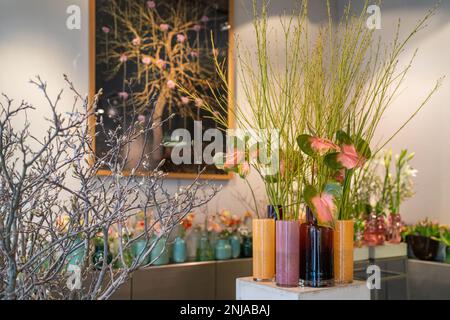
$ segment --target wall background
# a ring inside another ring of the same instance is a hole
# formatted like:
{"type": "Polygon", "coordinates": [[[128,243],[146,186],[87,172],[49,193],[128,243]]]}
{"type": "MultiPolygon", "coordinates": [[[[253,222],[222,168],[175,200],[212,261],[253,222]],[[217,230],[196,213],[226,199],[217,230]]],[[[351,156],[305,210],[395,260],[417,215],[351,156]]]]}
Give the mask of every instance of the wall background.
{"type": "MultiPolygon", "coordinates": [[[[32,129],[39,135],[45,127],[43,118],[48,110],[38,90],[28,83],[29,79],[38,74],[49,83],[49,92],[55,95],[65,85],[61,74],[66,73],[81,92],[88,93],[88,0],[0,0],[0,91],[19,101],[24,99],[33,104],[37,109],[32,116],[32,129]],[[66,26],[66,8],[74,3],[82,8],[82,30],[68,30],[66,26]]],[[[407,222],[412,222],[427,216],[438,219],[444,223],[450,224],[450,170],[448,165],[450,157],[450,111],[447,105],[450,100],[449,84],[447,79],[440,90],[422,112],[390,145],[398,153],[403,147],[416,152],[416,157],[412,164],[419,170],[415,197],[403,206],[402,214],[407,222]]],[[[450,0],[443,0],[442,6],[429,24],[409,45],[400,63],[406,64],[414,50],[420,46],[417,58],[406,82],[403,91],[382,123],[377,138],[382,139],[394,131],[425,96],[439,77],[450,74],[450,0]]],[[[384,2],[382,9],[382,29],[376,32],[387,42],[393,33],[398,20],[402,19],[402,30],[411,30],[416,22],[434,5],[435,0],[393,0],[384,2]]],[[[253,207],[250,193],[244,182],[236,178],[224,184],[224,190],[203,210],[211,212],[227,208],[239,214],[253,207]]],[[[235,0],[235,14],[234,29],[240,42],[250,48],[255,41],[251,23],[251,0],[235,0]]],[[[280,31],[279,15],[288,14],[296,5],[296,0],[271,1],[270,14],[270,42],[271,54],[276,54],[277,36],[280,31]]],[[[311,25],[316,28],[326,16],[324,0],[310,1],[311,13],[311,25]]],[[[264,206],[264,188],[255,176],[250,176],[251,182],[255,187],[261,207],[264,206]]],[[[237,80],[236,98],[239,105],[245,107],[244,95],[237,80]]],[[[346,0],[337,0],[333,9],[335,16],[342,12],[346,0]]],[[[71,96],[66,90],[61,108],[71,108],[71,96]]],[[[170,190],[188,182],[172,180],[166,183],[170,190]]]]}

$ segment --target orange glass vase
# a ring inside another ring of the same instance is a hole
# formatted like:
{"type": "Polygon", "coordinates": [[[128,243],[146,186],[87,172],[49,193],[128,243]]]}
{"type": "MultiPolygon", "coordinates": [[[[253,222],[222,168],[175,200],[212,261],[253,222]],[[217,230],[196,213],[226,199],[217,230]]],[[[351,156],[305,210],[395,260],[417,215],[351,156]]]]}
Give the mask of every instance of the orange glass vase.
{"type": "Polygon", "coordinates": [[[336,222],[334,236],[334,275],[336,284],[347,284],[353,282],[353,267],[354,263],[353,260],[354,238],[354,222],[351,220],[340,220],[336,222]]]}
{"type": "Polygon", "coordinates": [[[275,235],[275,219],[254,219],[252,223],[253,229],[253,277],[255,281],[272,281],[275,275],[275,246],[276,242],[275,235]]]}

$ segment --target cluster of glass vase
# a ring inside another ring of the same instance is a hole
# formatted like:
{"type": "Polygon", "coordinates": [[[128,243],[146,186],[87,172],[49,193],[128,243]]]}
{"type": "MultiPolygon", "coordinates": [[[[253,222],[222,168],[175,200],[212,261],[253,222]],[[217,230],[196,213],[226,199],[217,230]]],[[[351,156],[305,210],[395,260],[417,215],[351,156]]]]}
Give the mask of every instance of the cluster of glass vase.
{"type": "MultiPolygon", "coordinates": [[[[329,227],[319,226],[309,207],[306,214],[306,220],[302,223],[296,220],[277,220],[273,217],[266,219],[253,219],[253,277],[255,281],[275,281],[279,287],[295,287],[299,286],[320,287],[332,286],[336,283],[349,283],[353,281],[353,248],[354,226],[353,221],[338,221],[334,229],[329,227]]],[[[268,213],[273,212],[273,207],[269,206],[268,213]]]]}

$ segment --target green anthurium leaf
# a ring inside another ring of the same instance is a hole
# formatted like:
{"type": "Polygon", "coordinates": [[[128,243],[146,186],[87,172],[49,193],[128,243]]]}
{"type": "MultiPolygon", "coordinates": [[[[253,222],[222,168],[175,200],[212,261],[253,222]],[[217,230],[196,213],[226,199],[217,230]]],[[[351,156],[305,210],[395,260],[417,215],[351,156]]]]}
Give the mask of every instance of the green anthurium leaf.
{"type": "Polygon", "coordinates": [[[325,156],[324,161],[325,165],[334,170],[339,170],[343,168],[342,164],[339,162],[337,158],[340,153],[338,152],[332,152],[334,153],[330,153],[325,156]]]}
{"type": "Polygon", "coordinates": [[[336,202],[338,203],[341,201],[343,192],[343,189],[341,185],[337,183],[333,182],[330,182],[326,184],[324,188],[324,192],[330,194],[334,197],[336,202]]]}
{"type": "Polygon", "coordinates": [[[301,150],[306,154],[313,157],[317,155],[316,154],[314,150],[313,150],[311,146],[311,142],[312,136],[305,134],[303,134],[297,137],[297,142],[301,150]]]}
{"type": "Polygon", "coordinates": [[[360,155],[365,159],[367,160],[371,158],[372,154],[371,155],[371,150],[369,144],[363,139],[359,137],[358,137],[355,139],[356,143],[355,147],[359,155],[360,155]]]}
{"type": "Polygon", "coordinates": [[[336,132],[336,139],[340,145],[344,144],[347,145],[351,145],[353,144],[353,140],[352,139],[345,131],[341,130],[340,130],[336,132]]]}

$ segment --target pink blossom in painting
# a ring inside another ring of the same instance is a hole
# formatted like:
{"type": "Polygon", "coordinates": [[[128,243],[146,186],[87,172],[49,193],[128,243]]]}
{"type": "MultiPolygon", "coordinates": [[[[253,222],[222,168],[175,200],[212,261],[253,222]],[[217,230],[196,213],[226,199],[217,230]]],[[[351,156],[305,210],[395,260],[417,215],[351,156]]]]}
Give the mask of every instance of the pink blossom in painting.
{"type": "Polygon", "coordinates": [[[176,85],[174,81],[170,80],[167,82],[167,87],[170,89],[175,89],[176,87],[176,85]]]}
{"type": "Polygon", "coordinates": [[[133,39],[132,42],[133,45],[138,46],[141,44],[141,38],[139,37],[137,37],[133,39]]]}
{"type": "Polygon", "coordinates": [[[109,34],[110,32],[110,28],[106,26],[104,26],[103,25],[102,30],[105,34],[109,34]]]}
{"type": "Polygon", "coordinates": [[[142,63],[146,65],[150,65],[151,61],[151,57],[149,56],[143,56],[142,59],[142,63]]]}
{"type": "Polygon", "coordinates": [[[169,30],[170,26],[167,24],[164,23],[160,25],[160,30],[164,32],[167,32],[169,30]]]}
{"type": "Polygon", "coordinates": [[[189,104],[189,100],[190,101],[188,97],[181,97],[181,102],[184,106],[185,105],[189,104]]]}
{"type": "Polygon", "coordinates": [[[129,95],[127,92],[119,92],[118,95],[121,99],[126,100],[128,99],[129,95]]]}
{"type": "Polygon", "coordinates": [[[123,54],[122,54],[119,59],[121,63],[123,63],[127,62],[128,59],[127,55],[123,54]]]}
{"type": "Polygon", "coordinates": [[[177,37],[177,41],[180,43],[184,43],[186,40],[186,36],[182,34],[178,34],[177,37]]]}

